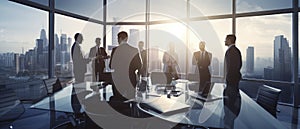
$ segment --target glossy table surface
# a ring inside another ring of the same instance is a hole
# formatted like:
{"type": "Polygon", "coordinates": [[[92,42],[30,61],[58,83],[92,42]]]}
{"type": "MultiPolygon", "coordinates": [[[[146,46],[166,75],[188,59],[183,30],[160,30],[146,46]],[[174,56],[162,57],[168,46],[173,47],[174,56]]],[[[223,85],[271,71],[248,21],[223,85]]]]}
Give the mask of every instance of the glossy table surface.
{"type": "MultiPolygon", "coordinates": [[[[173,97],[169,98],[191,106],[189,109],[190,110],[172,114],[160,113],[151,109],[142,102],[138,104],[138,108],[143,111],[151,115],[170,122],[202,127],[225,128],[248,129],[283,129],[285,128],[279,121],[260,106],[253,100],[240,90],[240,94],[238,99],[233,99],[235,101],[227,103],[224,106],[225,99],[231,99],[223,96],[223,92],[225,85],[221,83],[215,83],[213,87],[209,96],[217,96],[222,99],[216,99],[212,101],[204,101],[191,97],[190,94],[194,91],[186,91],[178,97],[173,97]]],[[[142,100],[154,99],[150,97],[146,97],[142,100]]],[[[184,88],[184,84],[182,84],[178,87],[184,88]]],[[[161,97],[166,97],[165,95],[161,97]]]]}
{"type": "MultiPolygon", "coordinates": [[[[235,101],[230,105],[224,105],[224,101],[226,97],[223,96],[224,84],[220,83],[215,83],[209,95],[221,97],[221,99],[217,99],[213,101],[207,101],[207,102],[196,99],[190,96],[193,92],[187,89],[188,81],[178,81],[176,85],[177,89],[181,90],[182,94],[177,97],[171,96],[170,99],[189,105],[189,110],[172,114],[159,113],[154,110],[143,106],[143,103],[148,100],[168,96],[163,93],[157,93],[155,86],[150,86],[150,91],[146,93],[141,97],[137,96],[136,101],[138,101],[137,108],[141,111],[168,122],[185,124],[189,125],[202,127],[225,128],[250,129],[284,129],[280,122],[261,107],[253,100],[244,93],[245,92],[240,91],[240,99],[234,99],[235,101]]],[[[76,105],[80,105],[81,101],[92,96],[99,95],[99,99],[102,101],[108,101],[109,97],[112,96],[112,86],[108,85],[104,89],[99,82],[85,82],[78,84],[71,84],[52,95],[45,98],[31,106],[31,108],[56,111],[73,113],[76,112],[76,105]],[[74,100],[75,95],[79,99],[75,102],[74,100]]],[[[82,108],[79,112],[84,112],[82,108]]]]}
{"type": "MultiPolygon", "coordinates": [[[[99,94],[99,98],[103,101],[107,101],[107,100],[112,94],[111,85],[106,86],[105,88],[101,86],[101,82],[82,82],[84,83],[75,84],[71,84],[66,87],[50,96],[47,97],[36,103],[31,106],[31,108],[41,109],[48,110],[73,113],[74,111],[74,105],[80,105],[81,101],[95,94],[99,94]],[[103,94],[104,95],[106,96],[104,98],[103,94]],[[97,93],[94,91],[98,91],[97,93]],[[78,100],[75,99],[80,99],[78,100]]],[[[81,112],[83,112],[82,109],[81,112]]]]}

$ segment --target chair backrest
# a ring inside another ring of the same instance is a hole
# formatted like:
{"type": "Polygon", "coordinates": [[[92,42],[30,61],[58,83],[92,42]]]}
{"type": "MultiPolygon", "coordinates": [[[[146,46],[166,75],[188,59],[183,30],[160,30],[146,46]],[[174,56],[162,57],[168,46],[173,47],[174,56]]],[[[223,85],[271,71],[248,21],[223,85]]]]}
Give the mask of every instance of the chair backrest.
{"type": "Polygon", "coordinates": [[[170,84],[172,81],[172,75],[171,73],[159,72],[151,72],[150,76],[151,82],[152,85],[159,84],[170,84]]]}
{"type": "Polygon", "coordinates": [[[277,108],[277,104],[279,99],[279,95],[281,92],[281,90],[276,88],[271,87],[266,85],[264,85],[260,87],[257,95],[256,102],[271,114],[275,117],[276,117],[277,108]]]}
{"type": "Polygon", "coordinates": [[[48,95],[50,95],[54,93],[62,88],[61,84],[58,78],[50,78],[48,79],[44,79],[43,81],[48,95]]]}
{"type": "Polygon", "coordinates": [[[0,88],[0,122],[6,121],[12,121],[16,119],[21,116],[24,112],[25,110],[23,105],[17,97],[15,91],[11,89],[5,88],[1,87],[3,88],[0,88]]]}

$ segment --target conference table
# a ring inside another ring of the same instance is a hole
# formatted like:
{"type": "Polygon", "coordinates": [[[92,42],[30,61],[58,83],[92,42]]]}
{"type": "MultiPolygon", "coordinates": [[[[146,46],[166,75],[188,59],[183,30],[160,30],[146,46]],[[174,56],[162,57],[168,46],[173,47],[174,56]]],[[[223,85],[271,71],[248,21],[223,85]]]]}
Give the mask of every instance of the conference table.
{"type": "MultiPolygon", "coordinates": [[[[82,82],[84,83],[74,84],[70,84],[59,91],[50,96],[46,97],[38,102],[32,105],[31,108],[41,109],[46,110],[63,112],[70,113],[74,113],[74,105],[81,105],[81,102],[90,96],[97,94],[101,100],[102,101],[108,101],[109,97],[113,95],[111,87],[111,85],[104,86],[103,87],[102,82],[82,82]],[[78,101],[77,101],[73,99],[78,99],[78,101]]],[[[84,112],[81,108],[80,112],[84,112]]]]}
{"type": "MultiPolygon", "coordinates": [[[[192,91],[187,91],[178,97],[173,97],[169,98],[190,106],[190,109],[180,112],[170,113],[163,113],[153,109],[156,107],[142,106],[146,104],[142,102],[138,104],[138,108],[144,112],[161,119],[167,121],[180,124],[194,126],[194,127],[223,128],[249,129],[282,129],[286,128],[274,117],[260,106],[252,99],[240,90],[240,98],[239,102],[233,102],[233,106],[231,105],[224,105],[224,101],[227,97],[223,95],[223,91],[226,86],[222,83],[214,83],[210,93],[208,97],[213,96],[211,100],[196,99],[190,95],[195,93],[192,91]],[[234,108],[236,109],[229,109],[234,108]]],[[[183,89],[185,87],[186,83],[180,87],[183,89]]],[[[176,105],[172,106],[176,108],[176,105]]],[[[166,97],[165,95],[161,97],[166,97]]]]}
{"type": "MultiPolygon", "coordinates": [[[[177,90],[180,90],[180,94],[169,96],[164,93],[158,93],[155,85],[151,85],[148,91],[141,94],[137,90],[137,98],[130,101],[137,105],[133,107],[137,110],[157,119],[163,121],[170,123],[178,124],[196,127],[213,128],[225,128],[248,129],[281,129],[286,128],[274,117],[266,111],[242,91],[240,89],[240,100],[238,104],[234,103],[237,108],[232,110],[227,108],[224,104],[225,97],[223,95],[223,91],[226,86],[222,83],[214,83],[209,95],[218,97],[215,99],[204,101],[191,96],[195,92],[188,89],[189,81],[184,81],[177,81],[175,85],[177,90]],[[158,112],[152,108],[145,106],[149,100],[154,100],[159,98],[170,99],[188,106],[187,110],[171,113],[166,113],[158,112]],[[237,113],[234,112],[238,109],[237,113]]],[[[85,82],[83,83],[69,85],[51,96],[45,98],[31,106],[32,108],[70,113],[81,112],[85,112],[85,108],[76,109],[76,105],[83,105],[82,101],[96,95],[101,102],[107,102],[112,95],[112,85],[104,86],[99,82],[85,82]],[[75,94],[79,101],[77,102],[72,99],[75,94]]],[[[124,121],[126,122],[128,117],[124,117],[124,121]]],[[[122,117],[118,117],[120,122],[122,117]]],[[[137,122],[138,118],[134,117],[137,122]]],[[[145,119],[144,117],[139,120],[145,119]]],[[[103,110],[100,107],[99,110],[103,110]]]]}

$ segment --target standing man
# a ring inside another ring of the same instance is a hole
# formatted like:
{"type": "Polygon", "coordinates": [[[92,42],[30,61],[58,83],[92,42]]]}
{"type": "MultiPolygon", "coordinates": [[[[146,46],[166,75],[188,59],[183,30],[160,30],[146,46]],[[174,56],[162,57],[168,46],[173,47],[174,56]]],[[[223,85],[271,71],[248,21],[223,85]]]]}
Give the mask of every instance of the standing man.
{"type": "Polygon", "coordinates": [[[75,41],[73,45],[72,46],[71,51],[73,63],[73,71],[75,79],[75,82],[78,83],[84,82],[85,74],[87,70],[86,65],[92,60],[84,57],[83,53],[82,53],[80,44],[82,44],[83,38],[82,34],[80,33],[76,33],[74,37],[75,41]]]}
{"type": "Polygon", "coordinates": [[[146,77],[148,76],[147,69],[147,50],[144,49],[144,43],[143,41],[139,41],[138,44],[139,51],[141,58],[143,66],[142,67],[140,73],[139,71],[139,75],[143,76],[141,77],[146,77]]]}
{"type": "Polygon", "coordinates": [[[112,77],[114,85],[113,87],[114,97],[120,98],[123,99],[130,99],[135,98],[135,88],[138,81],[137,78],[136,71],[140,72],[140,71],[142,67],[142,63],[140,58],[138,49],[129,45],[127,42],[128,38],[128,36],[127,32],[123,31],[118,33],[118,40],[119,46],[112,49],[111,59],[109,65],[111,69],[114,69],[114,72],[112,73],[112,77]]]}
{"type": "Polygon", "coordinates": [[[92,63],[92,80],[95,81],[100,81],[100,75],[102,75],[104,71],[105,65],[105,59],[109,58],[108,57],[106,52],[104,48],[99,46],[101,45],[101,38],[96,38],[96,41],[95,39],[96,46],[92,47],[90,50],[89,54],[89,58],[91,58],[96,57],[96,58],[92,63]]]}
{"type": "Polygon", "coordinates": [[[164,51],[163,58],[163,71],[167,73],[171,73],[172,74],[172,78],[176,80],[179,78],[178,73],[179,68],[178,65],[177,60],[178,62],[178,56],[176,52],[175,51],[175,47],[173,43],[171,42],[169,45],[169,50],[165,52],[164,51]]]}
{"type": "Polygon", "coordinates": [[[199,82],[200,80],[199,87],[199,91],[203,91],[203,90],[206,86],[210,85],[211,79],[211,75],[209,69],[209,67],[211,63],[212,54],[209,52],[205,50],[205,45],[207,44],[203,41],[202,40],[199,44],[199,47],[200,51],[194,52],[193,57],[192,64],[197,66],[199,75],[199,82]]]}
{"type": "Polygon", "coordinates": [[[229,47],[228,48],[225,55],[225,63],[224,61],[225,67],[225,71],[226,87],[224,91],[224,95],[227,96],[236,96],[239,92],[239,83],[241,79],[241,75],[240,70],[242,66],[242,59],[241,54],[239,49],[235,46],[236,36],[232,34],[228,35],[227,34],[225,41],[225,45],[229,47]]]}

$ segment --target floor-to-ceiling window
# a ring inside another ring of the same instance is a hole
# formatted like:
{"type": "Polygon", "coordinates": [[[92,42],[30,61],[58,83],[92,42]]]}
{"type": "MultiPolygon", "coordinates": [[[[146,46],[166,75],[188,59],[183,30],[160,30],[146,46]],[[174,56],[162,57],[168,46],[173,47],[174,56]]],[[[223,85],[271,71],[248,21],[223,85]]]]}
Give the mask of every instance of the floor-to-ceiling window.
{"type": "MultiPolygon", "coordinates": [[[[241,87],[250,97],[255,97],[258,85],[267,84],[282,89],[281,101],[287,103],[292,103],[294,75],[293,67],[293,52],[292,13],[292,0],[226,0],[221,2],[217,0],[166,0],[162,1],[156,0],[139,0],[125,1],[119,0],[102,2],[104,0],[82,1],[68,1],[56,0],[54,9],[48,10],[55,10],[55,32],[57,35],[54,40],[58,38],[59,43],[66,36],[66,41],[73,40],[73,35],[78,31],[82,31],[86,42],[83,46],[84,51],[88,52],[90,47],[93,45],[95,37],[105,37],[106,49],[108,52],[117,44],[116,35],[119,31],[127,31],[133,38],[129,39],[134,47],[137,41],[145,41],[147,45],[148,49],[153,49],[149,54],[149,72],[163,69],[162,58],[164,52],[168,50],[169,45],[173,44],[178,55],[178,62],[180,73],[184,74],[194,72],[194,67],[191,62],[193,52],[198,51],[198,42],[205,41],[207,46],[207,50],[212,52],[213,56],[211,71],[215,77],[223,76],[223,59],[226,48],[224,44],[225,35],[232,33],[236,33],[237,39],[237,46],[242,51],[243,63],[242,73],[244,79],[241,87]],[[147,22],[147,8],[149,12],[149,22],[147,22]],[[106,8],[102,5],[106,3],[106,8]],[[149,24],[149,28],[145,27],[149,24]],[[235,13],[232,12],[236,9],[235,13]]],[[[31,0],[31,2],[35,2],[44,6],[48,6],[48,0],[44,1],[31,0]]],[[[47,12],[34,9],[37,12],[44,12],[45,16],[45,20],[47,23],[47,12]]],[[[47,29],[48,25],[44,25],[47,34],[47,29]]]]}
{"type": "Polygon", "coordinates": [[[24,83],[30,83],[34,81],[44,79],[48,77],[48,44],[49,38],[48,29],[48,12],[23,5],[22,5],[9,1],[1,1],[0,4],[1,17],[0,24],[0,42],[1,46],[0,53],[0,85],[5,86],[3,87],[14,89],[19,99],[26,100],[31,100],[38,99],[43,95],[39,94],[42,93],[40,85],[31,85],[30,87],[24,83]]]}

